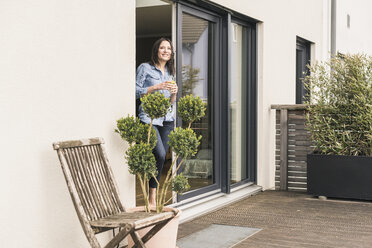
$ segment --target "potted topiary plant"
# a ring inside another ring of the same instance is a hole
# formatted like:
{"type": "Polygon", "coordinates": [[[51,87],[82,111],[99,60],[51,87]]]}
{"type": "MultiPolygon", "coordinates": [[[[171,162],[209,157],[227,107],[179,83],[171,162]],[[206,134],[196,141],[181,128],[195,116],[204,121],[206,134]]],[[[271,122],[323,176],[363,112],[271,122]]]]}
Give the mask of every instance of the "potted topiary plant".
{"type": "MultiPolygon", "coordinates": [[[[163,211],[171,211],[163,207],[172,200],[172,198],[166,199],[166,194],[169,188],[176,193],[180,194],[189,189],[188,179],[181,174],[176,175],[182,165],[183,161],[188,157],[196,154],[200,142],[201,136],[197,137],[195,133],[190,127],[192,122],[204,116],[206,107],[200,98],[189,95],[180,99],[178,105],[178,115],[185,121],[189,123],[188,128],[177,127],[169,136],[169,143],[170,147],[174,153],[175,157],[163,183],[157,181],[156,208],[152,210],[149,205],[149,181],[152,177],[156,179],[157,172],[155,158],[151,150],[155,147],[157,141],[156,132],[152,127],[152,123],[153,119],[165,116],[170,106],[169,99],[165,98],[160,92],[146,95],[141,98],[143,111],[150,117],[151,121],[150,125],[141,123],[138,118],[130,116],[117,120],[117,128],[115,132],[119,133],[122,138],[129,143],[129,147],[126,153],[126,157],[128,164],[129,172],[137,177],[140,182],[141,188],[144,198],[145,206],[135,211],[155,211],[159,213],[163,211]]],[[[160,232],[147,243],[147,247],[175,247],[177,231],[173,230],[169,231],[163,228],[160,232]],[[161,241],[156,237],[165,237],[165,240],[161,241]]],[[[166,225],[173,229],[178,227],[178,219],[175,223],[169,223],[166,225]]]]}
{"type": "Polygon", "coordinates": [[[372,58],[365,55],[357,54],[355,55],[339,55],[332,58],[329,62],[317,63],[310,67],[310,75],[305,78],[305,82],[310,92],[313,104],[308,103],[307,126],[315,146],[315,151],[307,156],[307,188],[309,194],[321,196],[372,200],[372,181],[370,177],[372,173],[372,58]]]}

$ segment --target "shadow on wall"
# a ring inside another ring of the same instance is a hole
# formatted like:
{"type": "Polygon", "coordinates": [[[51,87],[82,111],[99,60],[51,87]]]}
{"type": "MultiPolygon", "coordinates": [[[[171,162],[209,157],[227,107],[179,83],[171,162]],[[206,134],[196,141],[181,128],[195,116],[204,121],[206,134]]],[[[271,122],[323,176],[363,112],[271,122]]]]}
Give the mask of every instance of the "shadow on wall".
{"type": "Polygon", "coordinates": [[[83,243],[85,237],[77,216],[70,196],[67,187],[57,154],[53,149],[51,143],[48,151],[42,152],[41,154],[40,165],[46,165],[41,167],[41,186],[44,195],[41,196],[44,202],[40,203],[40,208],[44,210],[40,217],[42,228],[43,243],[45,244],[45,247],[71,247],[86,246],[88,245],[87,241],[83,243]]]}

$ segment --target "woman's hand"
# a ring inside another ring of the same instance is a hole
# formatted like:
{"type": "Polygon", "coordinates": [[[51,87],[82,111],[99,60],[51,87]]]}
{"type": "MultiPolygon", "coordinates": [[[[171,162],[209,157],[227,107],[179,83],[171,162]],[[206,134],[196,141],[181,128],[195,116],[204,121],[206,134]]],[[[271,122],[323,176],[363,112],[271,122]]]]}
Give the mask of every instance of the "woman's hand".
{"type": "Polygon", "coordinates": [[[156,86],[156,90],[169,90],[169,82],[165,81],[167,82],[158,83],[160,84],[154,85],[156,86]]]}
{"type": "MultiPolygon", "coordinates": [[[[153,86],[150,86],[148,89],[148,93],[152,93],[153,91],[160,90],[168,90],[171,94],[172,96],[176,96],[178,91],[178,87],[175,81],[167,81],[163,82],[153,86]]],[[[174,102],[175,98],[173,99],[172,97],[172,103],[174,102]]]]}

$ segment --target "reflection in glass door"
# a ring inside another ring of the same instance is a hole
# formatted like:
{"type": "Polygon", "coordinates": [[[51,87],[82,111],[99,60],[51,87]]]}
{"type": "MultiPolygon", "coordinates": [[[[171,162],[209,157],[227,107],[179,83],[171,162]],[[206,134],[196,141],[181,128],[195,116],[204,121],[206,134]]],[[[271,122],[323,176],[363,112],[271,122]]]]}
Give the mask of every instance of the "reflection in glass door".
{"type": "MultiPolygon", "coordinates": [[[[214,151],[214,116],[213,111],[214,107],[213,100],[213,83],[215,79],[215,60],[214,60],[216,45],[216,36],[217,24],[214,20],[214,18],[195,10],[185,11],[185,7],[180,13],[182,22],[180,33],[182,34],[178,48],[178,54],[177,67],[182,70],[178,72],[179,97],[191,94],[198,96],[205,102],[207,106],[206,115],[200,120],[192,124],[191,128],[195,131],[198,136],[202,135],[201,143],[198,152],[195,156],[184,161],[183,170],[183,175],[188,178],[191,187],[190,192],[185,194],[185,198],[195,195],[197,190],[202,189],[205,191],[206,187],[216,183],[216,170],[213,157],[214,151]]],[[[181,121],[177,123],[185,128],[187,124],[181,121]]]]}
{"type": "Polygon", "coordinates": [[[246,35],[247,31],[245,27],[236,23],[231,23],[232,34],[231,51],[231,78],[229,96],[230,128],[230,184],[234,184],[246,179],[248,177],[247,168],[247,131],[247,101],[248,103],[247,94],[247,55],[247,42],[246,35]]]}

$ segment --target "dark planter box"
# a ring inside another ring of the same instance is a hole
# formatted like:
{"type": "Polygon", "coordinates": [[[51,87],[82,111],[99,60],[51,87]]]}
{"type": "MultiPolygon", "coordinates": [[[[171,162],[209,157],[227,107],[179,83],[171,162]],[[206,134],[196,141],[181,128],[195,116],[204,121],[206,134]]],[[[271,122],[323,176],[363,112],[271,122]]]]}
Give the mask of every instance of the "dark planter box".
{"type": "Polygon", "coordinates": [[[321,155],[317,154],[307,154],[307,192],[312,195],[319,196],[367,200],[372,200],[372,157],[358,156],[321,155]]]}

